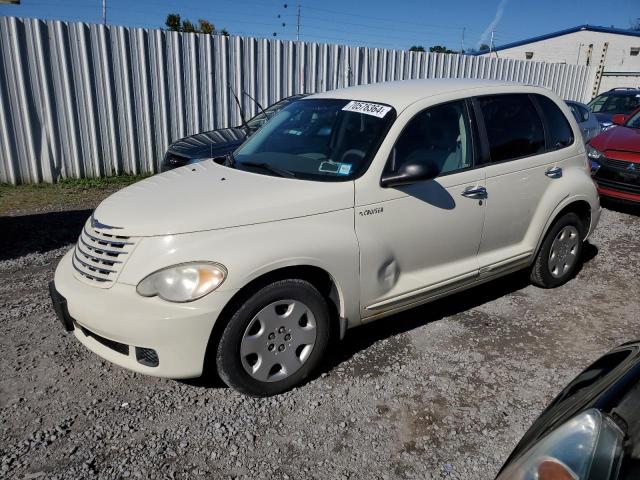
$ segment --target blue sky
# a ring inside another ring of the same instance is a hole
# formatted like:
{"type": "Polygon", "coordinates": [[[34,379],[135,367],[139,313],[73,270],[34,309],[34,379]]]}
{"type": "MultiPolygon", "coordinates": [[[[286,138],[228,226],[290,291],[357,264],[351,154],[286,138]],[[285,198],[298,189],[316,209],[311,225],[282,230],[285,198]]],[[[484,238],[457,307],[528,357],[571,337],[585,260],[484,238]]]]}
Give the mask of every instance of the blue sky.
{"type": "MultiPolygon", "coordinates": [[[[301,0],[301,40],[407,49],[412,45],[432,46],[438,44],[458,50],[462,43],[462,33],[465,28],[465,48],[476,47],[482,39],[487,43],[492,23],[495,31],[495,44],[499,45],[585,23],[602,26],[629,27],[632,21],[640,16],[640,2],[636,0],[445,0],[439,1],[419,0],[301,0]]],[[[107,0],[108,22],[112,24],[146,27],[162,27],[167,13],[174,12],[195,22],[200,18],[208,19],[218,28],[225,28],[233,34],[272,37],[274,32],[282,39],[295,39],[295,0],[107,0]]],[[[0,15],[9,15],[92,22],[100,22],[102,0],[23,0],[20,6],[0,5],[0,15]]]]}

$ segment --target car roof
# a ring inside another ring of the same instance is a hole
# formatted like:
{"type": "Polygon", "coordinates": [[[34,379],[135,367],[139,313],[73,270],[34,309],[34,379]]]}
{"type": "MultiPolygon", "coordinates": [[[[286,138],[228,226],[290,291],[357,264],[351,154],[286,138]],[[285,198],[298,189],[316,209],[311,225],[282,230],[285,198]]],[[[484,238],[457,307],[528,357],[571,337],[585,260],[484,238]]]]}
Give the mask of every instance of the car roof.
{"type": "Polygon", "coordinates": [[[616,88],[605,92],[600,93],[598,96],[606,95],[613,96],[636,96],[640,93],[640,89],[636,88],[616,88]]]}
{"type": "Polygon", "coordinates": [[[366,101],[382,103],[393,106],[399,112],[417,101],[433,96],[455,92],[490,87],[503,87],[507,89],[537,88],[541,91],[547,91],[541,87],[535,87],[512,82],[493,80],[465,79],[419,79],[415,80],[407,80],[383,82],[371,84],[348,87],[312,95],[303,100],[326,98],[335,99],[344,99],[366,101]]]}

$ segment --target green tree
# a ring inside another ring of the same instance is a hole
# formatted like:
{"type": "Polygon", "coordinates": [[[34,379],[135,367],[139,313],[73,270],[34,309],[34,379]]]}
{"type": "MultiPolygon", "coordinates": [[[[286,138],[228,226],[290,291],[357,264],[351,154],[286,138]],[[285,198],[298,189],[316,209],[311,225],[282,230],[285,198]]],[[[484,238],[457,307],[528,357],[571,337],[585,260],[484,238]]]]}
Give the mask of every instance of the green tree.
{"type": "Polygon", "coordinates": [[[181,31],[181,18],[179,14],[171,13],[172,14],[168,14],[165,23],[168,29],[168,30],[173,31],[177,31],[175,32],[181,31]]]}
{"type": "Polygon", "coordinates": [[[211,35],[215,32],[215,28],[214,25],[207,20],[203,19],[198,19],[199,25],[199,29],[200,33],[211,35]]]}
{"type": "Polygon", "coordinates": [[[417,46],[415,45],[410,47],[409,51],[414,52],[425,52],[425,48],[423,46],[419,45],[417,46]]]}
{"type": "Polygon", "coordinates": [[[226,36],[230,35],[226,28],[216,32],[214,24],[205,19],[199,19],[196,25],[188,19],[182,19],[180,15],[176,13],[172,13],[167,15],[165,23],[166,27],[170,31],[190,33],[200,33],[209,35],[218,34],[226,36]]]}
{"type": "Polygon", "coordinates": [[[455,51],[447,48],[447,47],[439,45],[436,45],[429,48],[429,52],[438,53],[459,53],[455,51]]]}
{"type": "Polygon", "coordinates": [[[195,33],[198,31],[197,30],[194,24],[190,21],[186,19],[182,21],[182,27],[181,31],[187,33],[195,33]]]}
{"type": "Polygon", "coordinates": [[[479,51],[483,51],[491,49],[489,48],[491,47],[487,44],[484,43],[479,46],[479,51]]]}

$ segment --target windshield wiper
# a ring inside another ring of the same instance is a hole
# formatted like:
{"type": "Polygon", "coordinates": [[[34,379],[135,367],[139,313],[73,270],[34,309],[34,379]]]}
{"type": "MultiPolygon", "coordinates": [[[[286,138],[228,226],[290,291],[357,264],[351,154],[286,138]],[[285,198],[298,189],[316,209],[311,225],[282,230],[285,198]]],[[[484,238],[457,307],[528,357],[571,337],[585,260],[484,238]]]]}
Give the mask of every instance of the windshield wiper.
{"type": "Polygon", "coordinates": [[[240,163],[240,165],[258,168],[268,171],[277,175],[281,177],[291,178],[295,178],[296,176],[294,173],[288,170],[275,167],[267,163],[263,162],[256,162],[244,161],[240,163]]]}

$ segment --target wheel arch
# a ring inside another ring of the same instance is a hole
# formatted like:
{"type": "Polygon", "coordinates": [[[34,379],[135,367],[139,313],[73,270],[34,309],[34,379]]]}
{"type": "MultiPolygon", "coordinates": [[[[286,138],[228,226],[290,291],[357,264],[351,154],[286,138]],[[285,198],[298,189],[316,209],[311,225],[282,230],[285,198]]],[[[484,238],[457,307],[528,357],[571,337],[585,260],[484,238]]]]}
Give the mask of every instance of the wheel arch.
{"type": "Polygon", "coordinates": [[[331,321],[332,339],[342,339],[347,327],[347,319],[340,314],[344,311],[344,298],[338,284],[330,273],[320,267],[313,265],[293,265],[276,268],[261,274],[252,279],[236,292],[223,308],[212,329],[207,346],[204,361],[203,371],[206,371],[207,367],[214,364],[216,347],[224,329],[235,311],[255,292],[265,286],[278,280],[293,279],[306,280],[319,290],[321,294],[327,301],[331,315],[331,321]]]}
{"type": "Polygon", "coordinates": [[[532,257],[534,260],[550,228],[554,225],[557,220],[567,213],[572,212],[578,215],[584,227],[584,235],[588,234],[591,229],[591,204],[584,198],[573,198],[569,199],[566,199],[558,205],[546,223],[542,233],[539,238],[536,246],[535,253],[532,257]]]}

